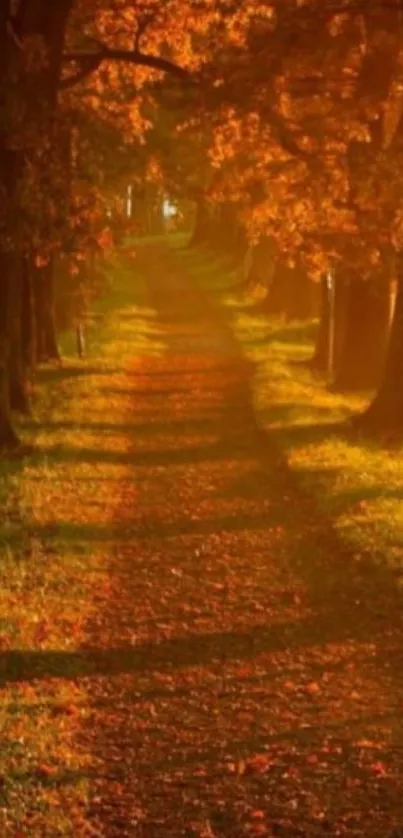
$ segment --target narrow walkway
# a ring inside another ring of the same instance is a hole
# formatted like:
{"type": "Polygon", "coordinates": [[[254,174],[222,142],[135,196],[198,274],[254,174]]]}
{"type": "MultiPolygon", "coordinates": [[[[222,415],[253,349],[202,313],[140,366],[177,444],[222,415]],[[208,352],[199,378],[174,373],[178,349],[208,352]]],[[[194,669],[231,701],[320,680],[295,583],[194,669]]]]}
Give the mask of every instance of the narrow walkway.
{"type": "Polygon", "coordinates": [[[251,400],[253,369],[242,358],[223,313],[186,275],[174,255],[156,250],[141,255],[148,275],[151,305],[156,308],[166,350],[161,356],[143,358],[134,371],[127,396],[134,428],[130,462],[134,478],[116,513],[117,544],[114,562],[114,593],[105,604],[104,624],[109,645],[98,661],[101,676],[93,684],[92,744],[103,766],[92,814],[106,836],[233,838],[250,835],[314,836],[326,834],[385,838],[403,822],[402,721],[403,681],[392,653],[402,628],[393,587],[372,569],[370,577],[340,550],[336,537],[313,514],[256,427],[251,400]]]}

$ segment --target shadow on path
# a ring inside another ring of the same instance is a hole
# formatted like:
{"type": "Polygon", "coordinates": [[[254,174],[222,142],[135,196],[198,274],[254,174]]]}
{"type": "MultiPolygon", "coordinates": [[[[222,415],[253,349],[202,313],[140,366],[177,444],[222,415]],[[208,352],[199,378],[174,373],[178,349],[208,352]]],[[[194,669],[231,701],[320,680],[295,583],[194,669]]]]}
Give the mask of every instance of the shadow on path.
{"type": "MultiPolygon", "coordinates": [[[[323,834],[372,838],[385,837],[403,821],[402,721],[403,681],[401,650],[403,639],[403,599],[395,577],[371,557],[350,551],[300,488],[275,447],[275,434],[268,436],[257,427],[253,407],[254,365],[244,360],[230,328],[228,311],[183,271],[179,256],[154,247],[138,255],[148,279],[150,306],[155,311],[168,348],[164,356],[144,358],[132,378],[134,392],[120,391],[129,398],[127,420],[118,427],[130,436],[130,453],[100,448],[50,449],[49,455],[63,462],[128,466],[127,479],[116,486],[114,530],[66,521],[47,529],[46,535],[82,543],[111,542],[110,585],[89,628],[89,645],[77,652],[7,650],[0,656],[0,682],[16,682],[47,678],[84,679],[91,700],[90,717],[81,735],[100,768],[91,779],[91,818],[105,838],[245,838],[255,835],[313,838],[323,834]],[[197,324],[197,335],[186,334],[186,352],[180,351],[184,323],[197,324]],[[211,336],[213,350],[200,347],[199,330],[211,336]]],[[[115,430],[109,417],[87,430],[115,430]]]]}

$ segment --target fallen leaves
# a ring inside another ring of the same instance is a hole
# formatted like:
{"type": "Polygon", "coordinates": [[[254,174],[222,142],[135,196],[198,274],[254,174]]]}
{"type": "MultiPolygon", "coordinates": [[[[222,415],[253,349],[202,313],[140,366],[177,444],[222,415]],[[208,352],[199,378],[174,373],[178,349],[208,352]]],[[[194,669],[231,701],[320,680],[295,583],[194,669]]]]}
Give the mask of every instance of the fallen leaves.
{"type": "Polygon", "coordinates": [[[388,771],[386,767],[382,762],[378,761],[377,762],[371,763],[369,767],[370,771],[378,777],[385,777],[388,775],[388,771]]]}
{"type": "MultiPolygon", "coordinates": [[[[6,683],[0,702],[0,724],[5,736],[0,765],[9,807],[0,824],[7,838],[23,825],[30,838],[63,834],[89,835],[99,827],[111,837],[195,834],[200,838],[244,838],[255,835],[307,838],[319,834],[374,838],[391,827],[402,796],[400,741],[400,665],[380,671],[384,640],[370,619],[356,634],[357,592],[339,602],[348,587],[340,582],[339,558],[316,541],[317,529],[299,507],[299,493],[277,459],[262,451],[248,421],[249,383],[242,378],[222,317],[181,280],[158,264],[150,280],[154,305],[175,307],[178,299],[207,331],[224,334],[221,355],[166,353],[156,345],[124,372],[122,357],[136,346],[139,310],[122,312],[107,326],[117,368],[86,378],[87,399],[76,399],[77,380],[66,393],[62,417],[56,405],[53,423],[71,422],[71,431],[43,430],[47,464],[29,463],[23,485],[31,493],[37,534],[24,575],[10,561],[1,596],[10,617],[6,649],[22,650],[18,665],[38,678],[6,683]],[[118,390],[110,409],[107,393],[118,390]],[[232,432],[235,421],[239,423],[239,438],[232,432]]],[[[17,670],[0,661],[0,679],[17,670]]],[[[175,347],[177,326],[170,326],[175,347]]],[[[399,645],[399,633],[387,643],[399,645]]],[[[127,294],[134,294],[131,274],[127,294]]],[[[154,316],[148,302],[148,320],[154,316]]]]}
{"type": "Polygon", "coordinates": [[[305,690],[307,694],[313,696],[317,695],[321,692],[320,687],[316,682],[311,682],[306,685],[305,690]]]}
{"type": "Polygon", "coordinates": [[[251,757],[246,760],[246,771],[259,773],[260,774],[264,774],[271,770],[271,769],[275,764],[274,760],[266,753],[258,754],[251,757]]]}

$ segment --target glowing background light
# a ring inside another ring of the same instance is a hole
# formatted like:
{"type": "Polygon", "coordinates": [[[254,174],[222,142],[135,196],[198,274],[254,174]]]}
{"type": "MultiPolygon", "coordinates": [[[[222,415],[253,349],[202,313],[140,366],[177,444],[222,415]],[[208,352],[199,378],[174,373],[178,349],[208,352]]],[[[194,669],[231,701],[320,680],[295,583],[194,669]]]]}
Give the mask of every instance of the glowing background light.
{"type": "Polygon", "coordinates": [[[171,202],[168,198],[163,201],[162,208],[162,212],[165,219],[169,219],[177,215],[178,210],[177,209],[171,202]]]}

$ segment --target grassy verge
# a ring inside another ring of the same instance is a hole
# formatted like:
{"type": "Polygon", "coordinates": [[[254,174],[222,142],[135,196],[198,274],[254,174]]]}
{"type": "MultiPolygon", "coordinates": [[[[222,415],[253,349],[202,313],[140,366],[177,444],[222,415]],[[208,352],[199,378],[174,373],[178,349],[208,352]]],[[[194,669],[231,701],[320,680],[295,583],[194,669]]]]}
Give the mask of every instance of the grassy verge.
{"type": "Polygon", "coordinates": [[[86,680],[75,677],[75,661],[87,642],[87,627],[97,611],[97,597],[109,584],[108,573],[119,482],[129,478],[123,455],[130,444],[130,432],[127,425],[129,381],[126,367],[133,356],[158,351],[158,337],[140,274],[134,271],[132,262],[123,258],[110,262],[107,292],[98,305],[96,324],[88,336],[88,357],[84,362],[67,358],[61,366],[46,366],[40,371],[36,386],[35,417],[21,428],[25,439],[35,444],[35,453],[21,462],[2,462],[0,470],[0,688],[0,835],[4,838],[80,836],[92,834],[85,819],[92,760],[80,744],[80,735],[89,711],[86,680]]]}
{"type": "Polygon", "coordinates": [[[390,450],[366,439],[349,438],[340,426],[341,422],[364,407],[370,397],[369,393],[341,394],[331,392],[324,382],[314,375],[301,363],[312,355],[315,324],[290,323],[270,319],[261,313],[254,298],[233,293],[236,272],[218,257],[198,250],[182,256],[194,278],[220,293],[229,313],[237,337],[245,353],[256,365],[253,399],[257,420],[283,452],[301,484],[314,495],[321,511],[332,520],[343,538],[353,545],[357,552],[368,552],[398,571],[403,568],[403,452],[401,448],[390,450]]]}

